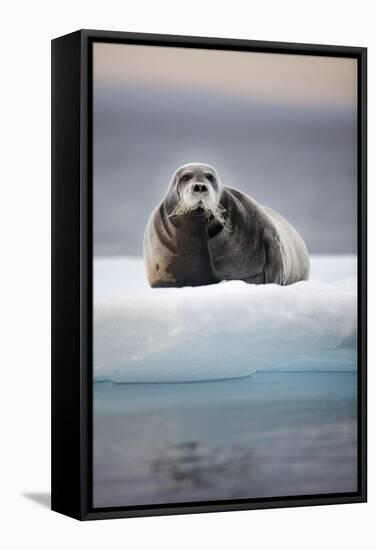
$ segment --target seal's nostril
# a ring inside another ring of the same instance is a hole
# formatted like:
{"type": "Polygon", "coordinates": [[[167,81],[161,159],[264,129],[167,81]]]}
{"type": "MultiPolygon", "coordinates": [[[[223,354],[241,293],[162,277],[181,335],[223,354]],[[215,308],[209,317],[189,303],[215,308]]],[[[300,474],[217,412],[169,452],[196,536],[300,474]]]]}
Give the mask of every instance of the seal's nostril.
{"type": "Polygon", "coordinates": [[[193,192],[196,194],[203,193],[201,194],[206,194],[208,191],[208,187],[204,184],[195,184],[193,187],[193,192]]]}

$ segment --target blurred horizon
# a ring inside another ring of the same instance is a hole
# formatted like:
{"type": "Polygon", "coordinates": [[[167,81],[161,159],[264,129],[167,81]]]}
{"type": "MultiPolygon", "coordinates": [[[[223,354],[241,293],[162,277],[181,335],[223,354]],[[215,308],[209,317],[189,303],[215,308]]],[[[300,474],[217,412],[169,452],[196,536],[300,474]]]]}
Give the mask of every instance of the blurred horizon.
{"type": "Polygon", "coordinates": [[[204,162],[215,166],[224,184],[240,189],[260,203],[276,209],[290,221],[304,238],[310,253],[327,254],[356,253],[357,137],[356,61],[352,59],[159,47],[152,47],[96,43],[94,48],[94,251],[97,256],[142,255],[143,232],[151,212],[163,198],[173,172],[179,165],[189,162],[204,162]]]}
{"type": "Polygon", "coordinates": [[[199,90],[217,94],[223,92],[225,95],[268,100],[274,102],[277,97],[279,103],[286,101],[294,104],[298,102],[334,106],[353,106],[356,101],[357,92],[356,61],[351,58],[341,58],[322,56],[265,53],[194,48],[151,46],[124,44],[98,43],[94,45],[95,78],[97,83],[108,83],[115,86],[123,84],[128,85],[134,81],[146,86],[182,87],[187,90],[199,90]]]}

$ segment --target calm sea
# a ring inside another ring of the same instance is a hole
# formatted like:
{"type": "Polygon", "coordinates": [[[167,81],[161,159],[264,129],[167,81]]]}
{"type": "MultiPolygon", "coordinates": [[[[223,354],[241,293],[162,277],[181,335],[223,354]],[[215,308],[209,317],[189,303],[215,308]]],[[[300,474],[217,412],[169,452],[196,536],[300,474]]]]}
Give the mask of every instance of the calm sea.
{"type": "Polygon", "coordinates": [[[190,383],[150,384],[114,384],[110,382],[94,383],[94,506],[101,507],[211,500],[266,497],[357,491],[357,431],[356,372],[289,372],[263,371],[244,379],[190,383]]]}

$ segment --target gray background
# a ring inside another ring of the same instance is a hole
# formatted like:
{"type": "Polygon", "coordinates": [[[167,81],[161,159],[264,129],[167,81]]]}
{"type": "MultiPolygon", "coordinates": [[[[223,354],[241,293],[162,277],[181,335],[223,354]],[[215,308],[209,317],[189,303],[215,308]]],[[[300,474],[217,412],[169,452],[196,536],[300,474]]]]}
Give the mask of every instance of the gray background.
{"type": "Polygon", "coordinates": [[[295,56],[282,56],[275,54],[244,54],[238,67],[221,52],[208,52],[197,58],[200,51],[98,44],[94,60],[94,249],[96,255],[142,255],[143,234],[149,215],[164,195],[173,171],[180,165],[194,160],[215,165],[224,184],[239,188],[261,203],[275,208],[290,220],[306,241],[310,253],[356,253],[356,77],[355,66],[340,64],[351,60],[331,59],[332,65],[324,65],[326,59],[303,57],[294,65],[295,56]]]}

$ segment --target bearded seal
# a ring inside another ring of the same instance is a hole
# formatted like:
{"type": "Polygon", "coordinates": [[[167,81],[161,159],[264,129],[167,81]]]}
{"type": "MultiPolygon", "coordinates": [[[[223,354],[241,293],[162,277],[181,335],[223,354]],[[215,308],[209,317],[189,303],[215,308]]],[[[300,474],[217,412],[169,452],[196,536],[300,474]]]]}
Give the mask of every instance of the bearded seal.
{"type": "Polygon", "coordinates": [[[239,280],[255,284],[275,283],[281,285],[287,285],[309,278],[309,256],[303,239],[289,222],[275,210],[259,204],[252,198],[237,189],[223,185],[216,170],[210,165],[199,163],[189,163],[178,168],[173,175],[165,197],[150,216],[144,236],[144,256],[148,281],[151,287],[176,287],[206,285],[227,280],[239,280]]]}

